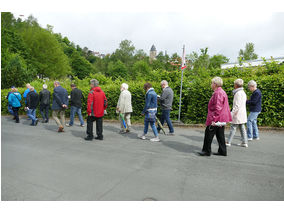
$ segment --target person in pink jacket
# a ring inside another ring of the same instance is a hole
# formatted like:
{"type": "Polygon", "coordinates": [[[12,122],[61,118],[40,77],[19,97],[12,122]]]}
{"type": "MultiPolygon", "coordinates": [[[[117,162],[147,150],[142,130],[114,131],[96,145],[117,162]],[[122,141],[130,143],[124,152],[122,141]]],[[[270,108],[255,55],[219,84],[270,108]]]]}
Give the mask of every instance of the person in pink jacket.
{"type": "Polygon", "coordinates": [[[223,84],[223,80],[219,77],[214,77],[212,80],[211,87],[214,92],[208,104],[208,111],[206,123],[206,127],[203,147],[202,152],[198,152],[200,156],[211,156],[211,146],[215,133],[219,146],[219,148],[217,153],[212,154],[217,155],[227,156],[227,152],[225,143],[225,139],[224,132],[226,123],[232,121],[228,99],[226,92],[221,88],[223,84]]]}

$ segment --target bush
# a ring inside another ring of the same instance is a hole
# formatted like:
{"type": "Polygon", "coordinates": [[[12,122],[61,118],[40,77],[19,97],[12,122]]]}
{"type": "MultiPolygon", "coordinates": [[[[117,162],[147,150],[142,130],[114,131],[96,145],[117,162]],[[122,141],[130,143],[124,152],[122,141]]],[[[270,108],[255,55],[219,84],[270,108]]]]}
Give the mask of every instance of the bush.
{"type": "MultiPolygon", "coordinates": [[[[141,113],[143,109],[145,100],[145,93],[142,87],[148,78],[152,84],[157,94],[161,94],[160,82],[164,79],[168,81],[170,86],[174,91],[174,99],[171,116],[174,121],[178,117],[180,86],[180,81],[181,71],[168,72],[161,70],[151,71],[150,76],[145,76],[144,80],[138,80],[126,81],[121,78],[119,78],[114,81],[109,77],[107,77],[100,73],[92,74],[88,77],[82,80],[75,78],[73,80],[67,79],[61,80],[61,84],[70,94],[71,90],[70,86],[71,82],[76,83],[77,87],[82,90],[84,96],[82,110],[83,116],[86,116],[86,104],[89,91],[89,81],[94,78],[98,79],[101,87],[104,91],[108,100],[107,119],[117,119],[117,115],[115,111],[120,92],[120,85],[124,82],[129,83],[129,90],[132,94],[132,100],[133,110],[132,117],[133,119],[142,121],[141,113]]],[[[253,79],[258,83],[258,87],[261,91],[263,96],[262,101],[262,112],[259,116],[258,123],[261,125],[283,127],[284,123],[284,93],[284,68],[272,75],[266,75],[267,70],[266,67],[258,67],[256,68],[249,68],[239,69],[233,68],[224,72],[223,75],[217,69],[214,73],[222,77],[224,83],[223,88],[226,92],[228,96],[230,106],[232,107],[233,97],[232,93],[234,80],[240,76],[244,81],[244,88],[249,99],[251,95],[247,88],[247,83],[253,79]]],[[[207,112],[207,107],[209,100],[212,95],[211,84],[212,72],[202,73],[203,77],[197,76],[189,72],[185,72],[183,81],[181,117],[182,121],[186,123],[205,123],[207,112]]],[[[31,83],[39,93],[42,88],[42,84],[47,83],[49,91],[53,91],[53,82],[49,81],[37,80],[31,83]]],[[[7,107],[7,101],[5,97],[9,90],[4,88],[1,95],[2,105],[2,114],[8,114],[7,107]]],[[[18,88],[22,95],[26,88],[18,88]]],[[[24,114],[23,108],[19,114],[24,114]]],[[[66,115],[69,116],[69,108],[66,115]]],[[[160,113],[160,107],[157,113],[160,113]]],[[[37,113],[39,117],[39,109],[37,113]]]]}

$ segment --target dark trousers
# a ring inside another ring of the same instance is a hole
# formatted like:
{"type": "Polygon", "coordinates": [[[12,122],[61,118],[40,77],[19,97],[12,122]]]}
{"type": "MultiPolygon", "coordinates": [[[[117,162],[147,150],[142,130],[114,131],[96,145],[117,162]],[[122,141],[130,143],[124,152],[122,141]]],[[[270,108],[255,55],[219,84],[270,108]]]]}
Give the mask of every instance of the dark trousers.
{"type": "Polygon", "coordinates": [[[12,107],[13,113],[15,117],[17,123],[19,123],[19,119],[18,112],[20,107],[12,107]]]}
{"type": "MultiPolygon", "coordinates": [[[[172,123],[170,117],[170,110],[162,110],[162,113],[160,119],[161,124],[164,125],[165,120],[169,128],[169,132],[172,133],[174,133],[174,131],[172,123]]],[[[158,126],[157,130],[159,131],[162,129],[158,126]]]]}
{"type": "Polygon", "coordinates": [[[40,112],[42,116],[43,120],[48,121],[49,119],[49,107],[51,106],[47,105],[41,105],[40,108],[40,112]]]}
{"type": "Polygon", "coordinates": [[[96,121],[96,131],[97,137],[101,138],[102,140],[103,138],[103,117],[98,117],[100,118],[93,116],[88,116],[87,121],[87,133],[88,137],[93,137],[93,122],[96,121]]]}
{"type": "Polygon", "coordinates": [[[224,132],[225,128],[224,126],[220,127],[214,126],[207,126],[205,132],[204,142],[203,146],[202,151],[207,153],[210,154],[211,154],[211,147],[212,141],[214,137],[215,133],[219,146],[218,153],[219,153],[223,155],[227,155],[227,151],[226,149],[224,132]]]}

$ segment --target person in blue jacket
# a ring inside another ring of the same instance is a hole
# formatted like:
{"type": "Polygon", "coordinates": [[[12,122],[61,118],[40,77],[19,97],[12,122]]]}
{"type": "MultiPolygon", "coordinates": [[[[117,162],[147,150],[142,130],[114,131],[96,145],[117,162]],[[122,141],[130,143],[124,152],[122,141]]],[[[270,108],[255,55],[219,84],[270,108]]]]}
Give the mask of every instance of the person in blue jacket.
{"type": "Polygon", "coordinates": [[[64,132],[65,118],[65,110],[67,109],[69,100],[68,99],[68,93],[66,89],[60,86],[60,82],[55,80],[54,85],[53,97],[52,110],[53,110],[52,115],[53,118],[56,122],[58,126],[58,132],[64,132]],[[58,115],[59,113],[60,115],[61,121],[59,120],[58,115]]]}
{"type": "Polygon", "coordinates": [[[249,109],[250,113],[248,117],[247,124],[247,136],[249,141],[254,140],[252,139],[259,140],[259,135],[257,123],[257,118],[261,111],[261,107],[262,95],[260,90],[258,89],[257,88],[257,83],[253,80],[252,80],[248,82],[248,87],[252,94],[249,101],[248,99],[245,104],[249,105],[249,109]]]}
{"type": "Polygon", "coordinates": [[[8,100],[9,103],[12,107],[13,112],[15,117],[16,123],[19,123],[19,118],[18,113],[20,106],[21,108],[21,102],[20,104],[21,99],[21,95],[18,91],[17,88],[13,88],[12,91],[13,92],[9,95],[8,100]]]}
{"type": "Polygon", "coordinates": [[[150,83],[145,83],[144,85],[144,89],[146,92],[145,104],[144,108],[142,112],[142,115],[145,115],[144,124],[144,131],[142,135],[138,137],[140,137],[143,140],[147,139],[146,138],[145,134],[146,135],[148,131],[148,127],[150,123],[152,129],[155,136],[154,138],[150,139],[150,141],[155,142],[156,142],[160,141],[157,129],[155,125],[157,109],[157,95],[154,89],[150,83]]]}
{"type": "MultiPolygon", "coordinates": [[[[14,116],[13,120],[15,120],[15,118],[14,113],[12,107],[9,102],[8,100],[8,112],[12,115],[14,116]]],[[[11,91],[9,91],[6,97],[7,101],[9,97],[9,96],[12,92],[12,89],[16,87],[12,86],[11,89],[11,91]]]]}

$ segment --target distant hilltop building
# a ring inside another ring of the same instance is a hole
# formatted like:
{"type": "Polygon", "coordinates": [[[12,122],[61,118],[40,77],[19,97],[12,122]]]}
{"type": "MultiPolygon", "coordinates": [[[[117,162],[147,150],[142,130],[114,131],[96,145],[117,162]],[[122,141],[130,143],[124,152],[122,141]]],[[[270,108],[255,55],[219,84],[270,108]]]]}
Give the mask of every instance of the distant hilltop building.
{"type": "Polygon", "coordinates": [[[91,51],[93,55],[100,58],[104,58],[105,56],[105,54],[102,54],[98,52],[91,51]]]}
{"type": "MultiPolygon", "coordinates": [[[[242,64],[241,66],[238,62],[234,63],[229,63],[223,64],[221,65],[221,69],[231,68],[236,67],[248,67],[252,66],[253,67],[257,66],[261,65],[260,66],[264,65],[264,61],[262,59],[259,59],[255,60],[250,60],[242,62],[242,64]]],[[[284,63],[284,57],[275,57],[277,58],[270,59],[266,59],[267,62],[270,62],[274,61],[280,64],[283,63],[284,63]]]]}
{"type": "Polygon", "coordinates": [[[153,45],[155,44],[153,44],[150,50],[150,61],[152,61],[156,59],[157,51],[155,46],[153,45]]]}

